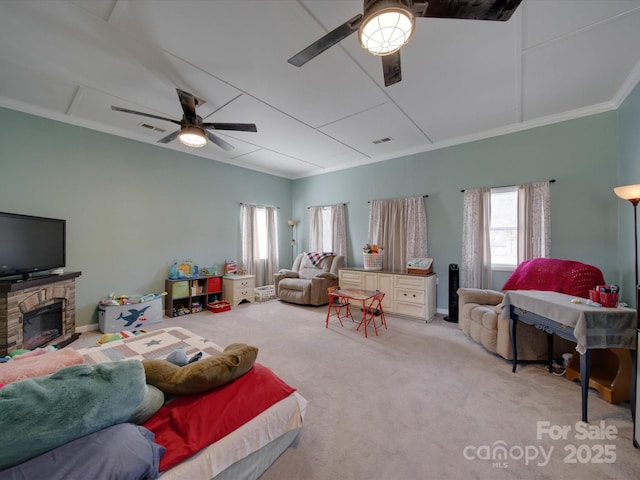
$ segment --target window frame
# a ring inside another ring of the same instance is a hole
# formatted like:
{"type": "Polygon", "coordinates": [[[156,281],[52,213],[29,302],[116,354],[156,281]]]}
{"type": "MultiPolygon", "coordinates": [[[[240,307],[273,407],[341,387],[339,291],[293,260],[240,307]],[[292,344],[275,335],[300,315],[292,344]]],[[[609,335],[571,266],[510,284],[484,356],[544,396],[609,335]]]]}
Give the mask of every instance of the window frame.
{"type": "MultiPolygon", "coordinates": [[[[515,244],[516,253],[515,264],[495,263],[493,259],[493,253],[491,244],[490,243],[491,257],[491,270],[501,272],[513,272],[518,264],[518,239],[520,232],[520,228],[518,212],[518,188],[517,184],[512,186],[498,187],[490,189],[491,200],[493,201],[493,194],[513,193],[516,197],[516,204],[515,208],[516,222],[515,228],[516,236],[516,246],[515,244]]],[[[491,238],[491,234],[494,230],[498,231],[498,228],[494,229],[490,225],[489,232],[489,239],[491,238]]],[[[499,230],[507,230],[507,228],[503,227],[499,230]]],[[[492,204],[492,217],[493,215],[493,202],[492,204]]],[[[510,227],[508,230],[512,230],[510,227]]]]}

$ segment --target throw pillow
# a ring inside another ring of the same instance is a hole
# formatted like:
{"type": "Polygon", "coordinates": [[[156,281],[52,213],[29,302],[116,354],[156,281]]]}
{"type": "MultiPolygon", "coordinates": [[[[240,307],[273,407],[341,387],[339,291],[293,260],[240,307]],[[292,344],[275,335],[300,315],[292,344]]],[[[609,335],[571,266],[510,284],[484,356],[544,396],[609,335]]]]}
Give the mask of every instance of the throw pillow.
{"type": "Polygon", "coordinates": [[[0,473],[1,479],[37,479],[58,480],[98,479],[145,480],[158,478],[160,461],[166,450],[164,447],[154,442],[154,434],[145,428],[128,423],[121,423],[79,438],[5,470],[0,473]]]}
{"type": "Polygon", "coordinates": [[[250,370],[257,358],[258,348],[240,343],[235,343],[226,347],[221,354],[205,358],[181,367],[165,360],[153,359],[147,359],[142,361],[145,371],[147,383],[156,387],[170,395],[183,395],[201,393],[224,385],[240,377],[250,370]]]}
{"type": "Polygon", "coordinates": [[[148,420],[164,405],[165,397],[163,392],[156,387],[146,384],[144,398],[127,421],[127,422],[139,425],[143,424],[148,420]]]}
{"type": "Polygon", "coordinates": [[[69,366],[83,363],[83,357],[75,350],[71,346],[63,349],[50,352],[43,355],[39,355],[18,360],[14,360],[0,365],[0,383],[10,383],[28,378],[32,378],[50,374],[69,366]]]}
{"type": "Polygon", "coordinates": [[[0,471],[76,439],[113,425],[127,421],[143,399],[145,383],[143,366],[139,360],[127,360],[94,365],[82,364],[69,366],[49,375],[13,382],[0,389],[0,416],[2,427],[0,431],[0,471]]]}

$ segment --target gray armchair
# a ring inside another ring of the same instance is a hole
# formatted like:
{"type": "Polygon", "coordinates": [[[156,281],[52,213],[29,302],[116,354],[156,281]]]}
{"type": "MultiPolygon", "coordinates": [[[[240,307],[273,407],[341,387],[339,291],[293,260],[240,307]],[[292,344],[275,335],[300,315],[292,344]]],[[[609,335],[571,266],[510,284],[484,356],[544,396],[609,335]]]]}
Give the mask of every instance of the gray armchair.
{"type": "Polygon", "coordinates": [[[297,256],[291,269],[282,269],[274,275],[274,279],[276,296],[286,302],[304,305],[322,306],[328,303],[328,287],[338,286],[338,278],[339,270],[345,266],[344,256],[335,256],[325,257],[315,267],[305,252],[297,256]]]}

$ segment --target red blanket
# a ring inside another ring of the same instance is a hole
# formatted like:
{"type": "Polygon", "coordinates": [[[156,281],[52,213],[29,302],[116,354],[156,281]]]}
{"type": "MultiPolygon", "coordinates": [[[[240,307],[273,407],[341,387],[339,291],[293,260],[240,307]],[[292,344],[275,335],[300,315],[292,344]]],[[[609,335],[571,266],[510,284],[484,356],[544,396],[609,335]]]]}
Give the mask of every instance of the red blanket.
{"type": "Polygon", "coordinates": [[[202,394],[180,397],[165,405],[149,420],[143,426],[155,434],[155,442],[167,448],[160,462],[160,471],[164,471],[193,455],[208,445],[222,438],[250,420],[274,404],[290,395],[295,390],[278,377],[268,368],[256,363],[250,371],[231,383],[217,389],[202,394]]]}
{"type": "Polygon", "coordinates": [[[583,298],[589,298],[588,290],[592,289],[596,286],[605,284],[602,272],[597,267],[575,261],[545,258],[538,258],[522,262],[516,269],[504,285],[502,290],[532,290],[553,291],[583,298]]]}

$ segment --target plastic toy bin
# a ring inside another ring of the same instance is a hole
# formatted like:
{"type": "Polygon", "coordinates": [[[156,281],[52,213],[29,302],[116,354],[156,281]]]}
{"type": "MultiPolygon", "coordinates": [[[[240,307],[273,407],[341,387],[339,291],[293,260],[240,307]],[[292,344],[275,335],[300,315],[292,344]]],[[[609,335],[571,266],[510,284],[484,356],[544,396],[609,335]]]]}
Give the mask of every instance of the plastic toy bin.
{"type": "Polygon", "coordinates": [[[207,308],[213,313],[219,313],[223,312],[228,311],[232,308],[231,307],[230,303],[223,301],[218,301],[207,304],[207,308]]]}
{"type": "Polygon", "coordinates": [[[275,285],[265,285],[267,286],[257,287],[254,289],[255,297],[256,302],[262,302],[277,298],[276,297],[275,292],[275,285]]]}
{"type": "Polygon", "coordinates": [[[364,270],[382,270],[382,254],[380,253],[377,254],[363,253],[364,261],[364,270]]]}

